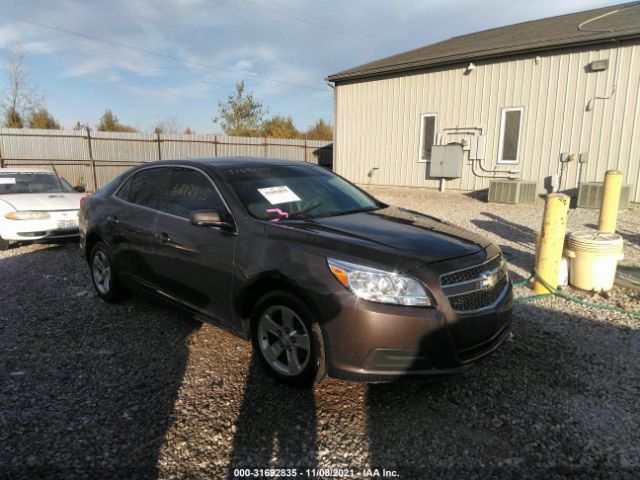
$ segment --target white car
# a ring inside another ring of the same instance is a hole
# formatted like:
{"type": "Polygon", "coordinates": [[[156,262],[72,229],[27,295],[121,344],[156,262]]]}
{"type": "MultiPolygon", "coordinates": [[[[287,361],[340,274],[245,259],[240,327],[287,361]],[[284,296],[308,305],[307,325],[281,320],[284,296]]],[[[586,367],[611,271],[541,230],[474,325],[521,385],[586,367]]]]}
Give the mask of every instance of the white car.
{"type": "Polygon", "coordinates": [[[53,172],[48,170],[20,168],[0,168],[0,250],[8,250],[10,241],[21,241],[53,240],[78,236],[78,214],[81,199],[84,195],[82,187],[73,188],[70,184],[53,172]]]}

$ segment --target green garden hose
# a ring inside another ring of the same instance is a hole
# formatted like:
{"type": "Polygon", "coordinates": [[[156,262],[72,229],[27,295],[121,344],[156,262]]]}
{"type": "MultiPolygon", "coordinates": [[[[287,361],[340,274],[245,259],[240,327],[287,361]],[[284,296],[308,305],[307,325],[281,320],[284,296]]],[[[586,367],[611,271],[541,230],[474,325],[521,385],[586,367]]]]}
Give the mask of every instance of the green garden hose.
{"type": "Polygon", "coordinates": [[[599,303],[588,302],[572,295],[566,293],[554,288],[539,275],[534,269],[529,278],[523,281],[514,283],[513,286],[524,286],[528,284],[531,279],[535,278],[546,288],[551,292],[549,293],[536,295],[525,297],[515,298],[514,302],[519,303],[523,303],[538,300],[551,295],[555,295],[570,301],[589,307],[612,311],[629,315],[640,317],[640,311],[630,310],[599,303]]]}

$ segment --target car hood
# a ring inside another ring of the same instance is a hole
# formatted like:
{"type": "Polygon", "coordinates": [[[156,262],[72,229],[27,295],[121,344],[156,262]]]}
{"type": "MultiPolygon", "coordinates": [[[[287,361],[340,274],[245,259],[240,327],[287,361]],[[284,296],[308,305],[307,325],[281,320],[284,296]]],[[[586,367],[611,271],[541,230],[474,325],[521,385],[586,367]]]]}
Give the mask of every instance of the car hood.
{"type": "Polygon", "coordinates": [[[80,209],[80,199],[86,194],[78,193],[24,193],[22,194],[8,194],[0,195],[0,202],[4,202],[16,210],[38,210],[45,211],[80,209]]]}
{"type": "Polygon", "coordinates": [[[489,246],[491,242],[483,237],[456,226],[426,215],[396,207],[388,207],[374,211],[312,219],[304,222],[287,222],[288,227],[312,230],[319,234],[329,234],[334,238],[339,237],[347,241],[351,239],[366,243],[371,246],[393,251],[406,258],[410,258],[420,263],[432,263],[471,255],[489,246]]]}

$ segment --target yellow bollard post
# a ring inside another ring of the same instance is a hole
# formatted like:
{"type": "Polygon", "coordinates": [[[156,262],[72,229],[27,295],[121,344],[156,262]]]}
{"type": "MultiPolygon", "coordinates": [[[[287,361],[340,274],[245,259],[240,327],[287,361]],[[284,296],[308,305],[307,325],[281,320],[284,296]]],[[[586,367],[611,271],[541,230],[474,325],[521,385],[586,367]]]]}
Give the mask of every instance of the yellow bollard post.
{"type": "MultiPolygon", "coordinates": [[[[540,244],[535,268],[538,275],[553,288],[557,288],[557,283],[563,251],[564,242],[570,199],[567,195],[557,193],[548,195],[546,201],[540,239],[540,244]]],[[[550,293],[548,289],[536,278],[534,286],[536,294],[550,293]]]]}
{"type": "Polygon", "coordinates": [[[615,233],[623,176],[622,172],[615,170],[608,170],[605,175],[601,207],[599,218],[598,230],[602,232],[615,233]]]}

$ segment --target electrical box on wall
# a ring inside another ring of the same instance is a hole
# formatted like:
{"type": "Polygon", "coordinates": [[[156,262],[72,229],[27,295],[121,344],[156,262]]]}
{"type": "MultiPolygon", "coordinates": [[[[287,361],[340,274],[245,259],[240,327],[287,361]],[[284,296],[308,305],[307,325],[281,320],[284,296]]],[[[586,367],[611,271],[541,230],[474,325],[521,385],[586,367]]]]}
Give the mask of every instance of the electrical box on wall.
{"type": "Polygon", "coordinates": [[[463,157],[464,155],[463,144],[457,144],[439,145],[432,146],[432,154],[429,173],[430,177],[441,178],[458,178],[462,176],[463,157]]]}

